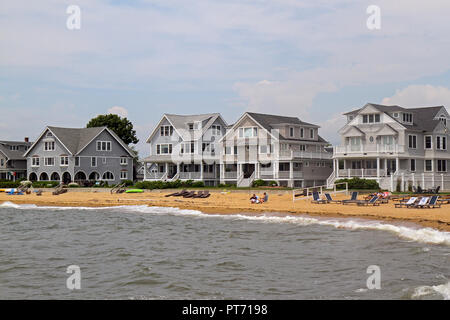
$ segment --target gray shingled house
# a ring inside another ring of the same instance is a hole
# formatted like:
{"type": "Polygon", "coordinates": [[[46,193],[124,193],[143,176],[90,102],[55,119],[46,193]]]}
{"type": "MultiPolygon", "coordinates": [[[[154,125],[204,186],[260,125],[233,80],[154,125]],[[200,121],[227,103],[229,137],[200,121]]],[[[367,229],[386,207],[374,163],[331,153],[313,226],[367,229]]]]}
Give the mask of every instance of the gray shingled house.
{"type": "Polygon", "coordinates": [[[396,105],[390,106],[368,103],[363,107],[344,114],[347,118],[347,124],[338,131],[341,137],[341,144],[334,148],[334,171],[326,183],[331,184],[337,179],[357,177],[377,180],[382,188],[394,190],[399,186],[403,190],[413,187],[431,188],[439,186],[446,189],[450,189],[450,177],[448,173],[448,168],[450,164],[450,152],[448,146],[450,123],[450,117],[445,107],[441,106],[413,108],[404,108],[396,105]]]}
{"type": "Polygon", "coordinates": [[[24,156],[24,154],[32,144],[25,137],[24,141],[0,141],[0,180],[16,180],[28,177],[26,173],[27,168],[26,159],[24,156]]]}
{"type": "Polygon", "coordinates": [[[134,153],[114,132],[106,127],[84,128],[64,128],[47,126],[35,142],[24,155],[27,160],[28,179],[32,181],[60,181],[66,183],[73,182],[83,183],[87,181],[105,181],[112,185],[125,180],[133,180],[133,163],[134,153]]]}

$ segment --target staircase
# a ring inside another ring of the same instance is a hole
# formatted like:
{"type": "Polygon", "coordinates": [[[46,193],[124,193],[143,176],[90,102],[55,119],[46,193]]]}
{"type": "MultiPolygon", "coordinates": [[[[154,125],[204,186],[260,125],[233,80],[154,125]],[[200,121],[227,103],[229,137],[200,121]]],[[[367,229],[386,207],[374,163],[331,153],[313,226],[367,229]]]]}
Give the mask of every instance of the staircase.
{"type": "Polygon", "coordinates": [[[237,185],[239,187],[250,187],[252,184],[255,177],[255,172],[253,172],[251,176],[248,178],[244,178],[244,177],[243,173],[238,180],[237,185]]]}
{"type": "Polygon", "coordinates": [[[336,180],[336,175],[334,170],[333,170],[330,176],[327,178],[326,183],[327,188],[332,188],[332,187],[336,180]]]}

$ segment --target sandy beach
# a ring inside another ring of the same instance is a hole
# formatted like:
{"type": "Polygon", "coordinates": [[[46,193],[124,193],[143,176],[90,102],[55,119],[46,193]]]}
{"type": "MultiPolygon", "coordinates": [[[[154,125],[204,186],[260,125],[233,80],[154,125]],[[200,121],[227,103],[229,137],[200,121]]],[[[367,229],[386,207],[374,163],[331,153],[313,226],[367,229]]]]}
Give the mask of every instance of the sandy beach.
{"type": "MultiPolygon", "coordinates": [[[[276,212],[293,215],[307,214],[313,216],[340,217],[354,217],[368,219],[414,223],[427,227],[431,227],[439,230],[450,231],[450,205],[443,204],[441,208],[429,209],[417,209],[395,208],[393,202],[374,207],[370,206],[364,207],[355,205],[329,204],[315,204],[308,200],[300,200],[293,202],[291,194],[270,194],[268,203],[258,204],[251,204],[249,200],[251,195],[247,192],[239,192],[227,193],[213,192],[209,198],[203,199],[175,197],[164,197],[170,192],[150,192],[130,194],[111,194],[107,192],[75,192],[70,190],[66,193],[57,196],[45,191],[40,197],[35,194],[25,195],[8,195],[0,192],[0,204],[7,201],[17,204],[34,204],[40,206],[72,206],[97,207],[127,205],[142,205],[172,207],[184,209],[197,210],[211,214],[231,214],[236,213],[259,214],[266,212],[276,212]]],[[[348,195],[340,194],[333,198],[337,199],[349,199],[348,195]]]]}

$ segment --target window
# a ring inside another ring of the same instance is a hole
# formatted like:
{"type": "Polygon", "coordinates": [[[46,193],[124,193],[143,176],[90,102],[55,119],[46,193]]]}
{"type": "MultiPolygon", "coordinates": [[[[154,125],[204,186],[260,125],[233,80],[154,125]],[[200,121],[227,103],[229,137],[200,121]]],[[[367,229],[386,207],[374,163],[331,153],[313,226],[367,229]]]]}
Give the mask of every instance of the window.
{"type": "Polygon", "coordinates": [[[213,143],[202,143],[202,151],[206,153],[215,153],[215,144],[213,143]]]}
{"type": "Polygon", "coordinates": [[[414,149],[418,148],[417,147],[417,136],[415,135],[408,135],[408,144],[409,148],[414,149]]]}
{"type": "Polygon", "coordinates": [[[424,145],[425,149],[432,149],[432,136],[428,136],[430,135],[424,137],[425,141],[424,139],[424,145]]]}
{"type": "Polygon", "coordinates": [[[157,147],[157,154],[171,154],[172,152],[172,144],[158,144],[157,147]]]}
{"type": "Polygon", "coordinates": [[[240,138],[257,137],[257,127],[247,127],[243,128],[239,128],[239,136],[240,138]]]}
{"type": "Polygon", "coordinates": [[[440,172],[444,172],[448,171],[446,169],[446,164],[447,160],[437,160],[437,171],[440,172]]]}
{"type": "Polygon", "coordinates": [[[192,123],[188,123],[188,126],[189,130],[193,130],[194,128],[194,124],[192,123]]]}
{"type": "Polygon", "coordinates": [[[39,167],[40,165],[40,158],[38,157],[32,157],[32,161],[31,166],[35,167],[39,167]]]}
{"type": "Polygon", "coordinates": [[[102,163],[105,164],[107,163],[107,158],[103,157],[102,159],[102,163]]]}
{"type": "Polygon", "coordinates": [[[310,138],[313,139],[314,137],[314,129],[310,129],[310,138]]]}
{"type": "Polygon", "coordinates": [[[67,156],[61,156],[60,159],[60,166],[68,166],[69,164],[69,157],[67,156]]]}
{"type": "Polygon", "coordinates": [[[393,113],[393,117],[396,118],[398,118],[399,115],[398,112],[394,112],[396,113],[393,113]]]}
{"type": "Polygon", "coordinates": [[[299,148],[300,146],[300,151],[306,151],[306,145],[300,145],[299,148]]]}
{"type": "Polygon", "coordinates": [[[19,150],[19,146],[15,145],[11,145],[10,148],[10,150],[14,151],[18,151],[19,150]]]}
{"type": "Polygon", "coordinates": [[[445,127],[447,124],[447,120],[445,116],[446,115],[440,115],[439,119],[444,125],[445,127]]]}
{"type": "Polygon", "coordinates": [[[269,154],[273,153],[273,146],[271,145],[260,145],[260,153],[263,154],[269,154]]]}
{"type": "Polygon", "coordinates": [[[128,163],[128,158],[126,157],[121,157],[120,160],[120,165],[127,165],[128,163]]]}
{"type": "Polygon", "coordinates": [[[81,166],[80,165],[80,157],[75,157],[75,162],[74,166],[77,167],[81,166]]]}
{"type": "Polygon", "coordinates": [[[182,143],[181,146],[180,153],[189,154],[194,154],[195,152],[195,144],[192,142],[188,142],[190,143],[182,143]]]}
{"type": "Polygon", "coordinates": [[[304,166],[307,167],[309,167],[309,163],[310,162],[306,161],[304,166]]]}
{"type": "Polygon", "coordinates": [[[91,167],[96,167],[97,165],[97,157],[91,157],[91,167]]]}
{"type": "Polygon", "coordinates": [[[103,180],[114,180],[114,175],[110,172],[108,171],[104,173],[102,179],[103,180]]]}
{"type": "Polygon", "coordinates": [[[362,116],[363,120],[363,123],[379,123],[380,121],[380,114],[366,114],[362,116]]]}
{"type": "Polygon", "coordinates": [[[201,122],[197,122],[193,123],[188,123],[188,126],[189,130],[196,130],[200,129],[201,125],[201,122]]]}
{"type": "Polygon", "coordinates": [[[4,158],[0,159],[0,166],[2,166],[3,168],[4,164],[4,159],[2,159],[4,158]]]}
{"type": "Polygon", "coordinates": [[[120,179],[123,180],[128,179],[128,172],[126,171],[121,171],[120,174],[120,179]]]}
{"type": "Polygon", "coordinates": [[[433,171],[432,162],[432,160],[425,160],[425,170],[426,172],[430,172],[433,171]]]}
{"type": "Polygon", "coordinates": [[[436,139],[436,149],[439,150],[446,150],[446,136],[437,136],[436,139]]]}
{"type": "Polygon", "coordinates": [[[161,136],[172,136],[173,132],[173,127],[168,125],[164,125],[166,126],[161,126],[160,131],[161,136]]]}
{"type": "Polygon", "coordinates": [[[354,116],[353,115],[349,115],[348,117],[348,121],[350,121],[354,119],[354,116]]]}
{"type": "Polygon", "coordinates": [[[97,141],[97,151],[111,151],[111,141],[97,141]]]}
{"type": "Polygon", "coordinates": [[[44,145],[44,151],[54,151],[55,149],[55,142],[53,141],[49,142],[45,142],[44,145]]]}
{"type": "Polygon", "coordinates": [[[414,159],[410,159],[410,171],[415,172],[416,170],[416,160],[414,159]]]}
{"type": "Polygon", "coordinates": [[[294,128],[293,127],[289,127],[289,133],[290,137],[294,137],[294,128]]]}
{"type": "Polygon", "coordinates": [[[54,157],[45,157],[44,160],[44,165],[47,166],[53,166],[55,165],[55,161],[54,157]]]}
{"type": "Polygon", "coordinates": [[[412,123],[413,121],[413,115],[410,113],[403,113],[402,115],[402,119],[404,123],[412,123]]]}
{"type": "Polygon", "coordinates": [[[304,128],[300,128],[300,137],[303,138],[304,138],[304,128]]]}
{"type": "Polygon", "coordinates": [[[212,125],[212,135],[216,136],[220,136],[221,134],[221,126],[219,125],[212,125]]]}

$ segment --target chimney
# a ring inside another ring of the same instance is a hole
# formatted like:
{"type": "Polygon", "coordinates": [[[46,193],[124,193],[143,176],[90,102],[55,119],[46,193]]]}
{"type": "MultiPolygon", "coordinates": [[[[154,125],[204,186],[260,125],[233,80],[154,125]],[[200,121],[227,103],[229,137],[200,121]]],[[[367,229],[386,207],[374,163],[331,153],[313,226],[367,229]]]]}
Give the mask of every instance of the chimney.
{"type": "Polygon", "coordinates": [[[25,142],[29,142],[29,137],[25,137],[24,140],[25,142]]]}

